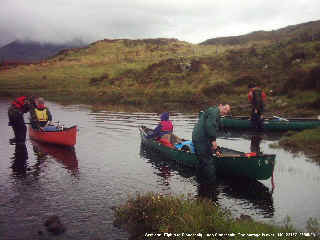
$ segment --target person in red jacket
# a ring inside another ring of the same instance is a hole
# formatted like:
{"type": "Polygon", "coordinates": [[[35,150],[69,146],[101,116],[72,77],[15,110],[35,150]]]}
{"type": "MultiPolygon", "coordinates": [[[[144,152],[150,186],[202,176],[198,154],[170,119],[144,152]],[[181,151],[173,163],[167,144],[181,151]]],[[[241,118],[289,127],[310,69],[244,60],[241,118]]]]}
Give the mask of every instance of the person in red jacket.
{"type": "Polygon", "coordinates": [[[255,84],[251,82],[248,86],[249,90],[248,97],[249,102],[250,102],[252,107],[251,116],[251,122],[255,130],[262,130],[263,128],[263,116],[266,99],[266,95],[262,89],[255,84]]]}
{"type": "Polygon", "coordinates": [[[14,100],[9,107],[8,111],[8,115],[9,121],[8,125],[12,127],[14,134],[14,138],[10,139],[10,142],[17,142],[15,143],[25,142],[26,138],[26,130],[27,132],[26,126],[24,120],[24,114],[28,112],[32,109],[34,108],[34,101],[32,97],[21,96],[14,100]]]}

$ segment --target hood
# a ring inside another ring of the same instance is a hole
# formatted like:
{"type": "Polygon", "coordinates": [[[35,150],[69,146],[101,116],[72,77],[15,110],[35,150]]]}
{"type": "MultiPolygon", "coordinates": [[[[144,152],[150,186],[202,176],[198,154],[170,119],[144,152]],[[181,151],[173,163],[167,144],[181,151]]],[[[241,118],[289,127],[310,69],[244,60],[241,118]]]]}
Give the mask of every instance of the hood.
{"type": "Polygon", "coordinates": [[[44,110],[45,106],[44,104],[39,104],[38,103],[37,108],[42,110],[43,108],[44,110]]]}
{"type": "Polygon", "coordinates": [[[169,119],[169,113],[167,112],[163,113],[162,113],[160,117],[160,120],[163,121],[168,121],[169,119]]]}

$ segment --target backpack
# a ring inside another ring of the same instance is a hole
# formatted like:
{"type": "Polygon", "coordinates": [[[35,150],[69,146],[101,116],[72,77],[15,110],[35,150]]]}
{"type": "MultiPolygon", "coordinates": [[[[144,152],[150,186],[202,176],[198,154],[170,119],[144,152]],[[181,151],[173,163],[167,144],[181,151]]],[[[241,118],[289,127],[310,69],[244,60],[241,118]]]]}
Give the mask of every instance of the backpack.
{"type": "Polygon", "coordinates": [[[262,90],[260,89],[254,89],[252,95],[253,93],[252,103],[253,107],[261,111],[261,109],[262,111],[264,106],[263,102],[262,95],[262,90]]]}

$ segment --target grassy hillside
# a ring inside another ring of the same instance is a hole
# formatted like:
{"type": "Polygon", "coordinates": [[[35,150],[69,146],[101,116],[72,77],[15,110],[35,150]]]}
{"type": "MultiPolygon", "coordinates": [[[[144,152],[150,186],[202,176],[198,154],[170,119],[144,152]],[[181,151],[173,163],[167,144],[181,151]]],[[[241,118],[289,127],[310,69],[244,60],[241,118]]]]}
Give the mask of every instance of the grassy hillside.
{"type": "Polygon", "coordinates": [[[279,111],[290,114],[299,113],[296,109],[303,109],[304,113],[316,113],[320,105],[320,39],[308,39],[301,41],[284,40],[280,42],[248,41],[244,44],[234,45],[196,45],[174,39],[110,40],[105,39],[94,43],[85,48],[65,50],[50,59],[39,64],[26,65],[6,70],[0,68],[1,95],[13,96],[23,94],[40,95],[52,100],[65,101],[73,101],[94,104],[131,104],[139,107],[149,105],[160,105],[166,108],[175,107],[194,107],[198,110],[204,106],[221,102],[227,102],[234,105],[233,112],[248,112],[247,108],[240,108],[247,103],[247,84],[251,81],[257,81],[269,95],[267,109],[271,112],[279,111]]]}
{"type": "Polygon", "coordinates": [[[206,40],[200,44],[204,45],[234,45],[252,43],[254,42],[258,43],[267,42],[267,43],[288,41],[292,43],[295,42],[304,42],[309,41],[320,40],[320,21],[312,21],[310,22],[304,23],[290,26],[282,28],[278,30],[268,31],[257,31],[247,34],[239,36],[224,37],[220,37],[206,40]]]}

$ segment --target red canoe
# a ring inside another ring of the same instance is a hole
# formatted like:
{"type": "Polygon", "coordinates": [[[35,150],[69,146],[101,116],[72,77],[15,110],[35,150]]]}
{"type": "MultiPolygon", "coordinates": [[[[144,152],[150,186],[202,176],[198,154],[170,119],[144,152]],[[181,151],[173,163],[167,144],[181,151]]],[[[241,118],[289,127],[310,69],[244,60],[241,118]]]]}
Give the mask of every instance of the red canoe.
{"type": "Polygon", "coordinates": [[[77,126],[73,126],[69,128],[64,128],[63,130],[57,131],[44,131],[33,129],[30,125],[29,130],[29,135],[31,139],[36,140],[42,142],[59,145],[68,146],[73,147],[76,143],[77,130],[77,126]]]}

